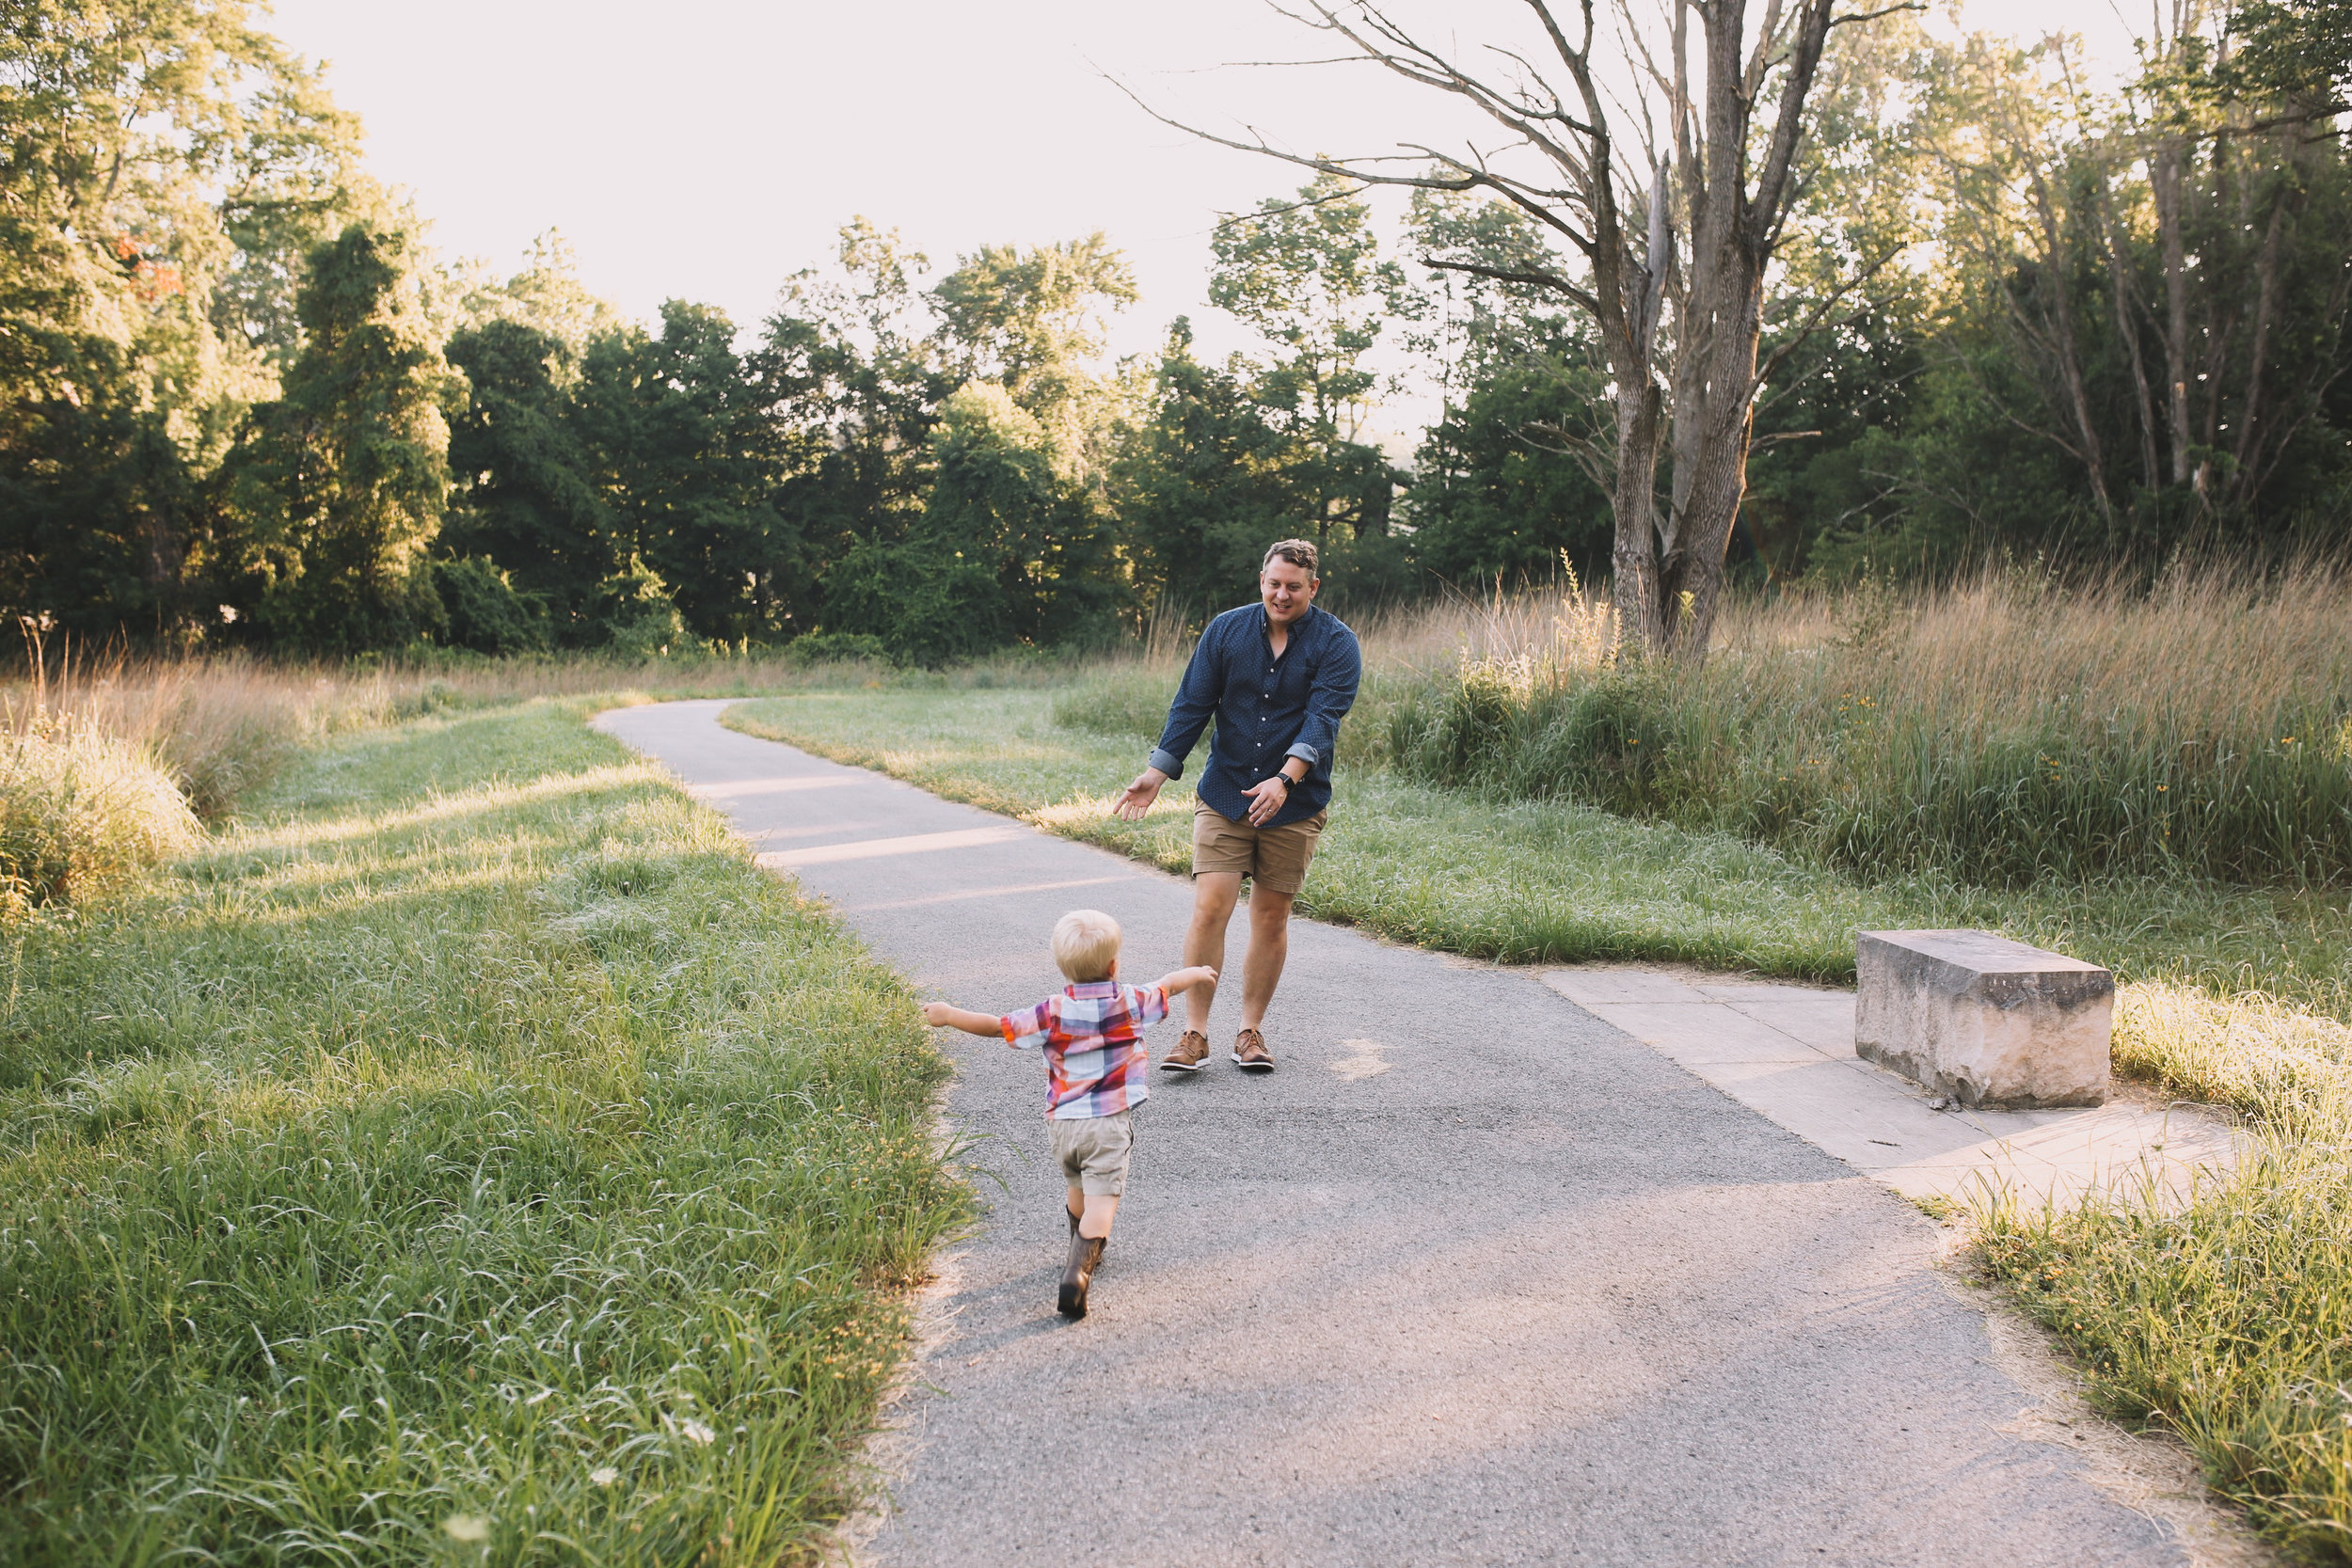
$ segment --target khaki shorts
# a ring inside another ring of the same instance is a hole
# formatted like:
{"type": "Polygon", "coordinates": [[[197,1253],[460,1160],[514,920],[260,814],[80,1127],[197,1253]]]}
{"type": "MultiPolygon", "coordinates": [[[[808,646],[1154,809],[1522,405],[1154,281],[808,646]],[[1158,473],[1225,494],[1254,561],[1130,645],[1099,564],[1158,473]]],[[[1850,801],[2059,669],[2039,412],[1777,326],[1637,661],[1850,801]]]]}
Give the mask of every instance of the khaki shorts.
{"type": "Polygon", "coordinates": [[[1225,817],[1204,801],[1197,801],[1193,837],[1193,869],[1196,874],[1239,872],[1251,878],[1254,883],[1276,893],[1296,895],[1301,890],[1320,835],[1327,818],[1327,809],[1309,818],[1278,827],[1259,828],[1225,817]]]}
{"type": "Polygon", "coordinates": [[[1068,1186],[1081,1190],[1087,1196],[1121,1196],[1134,1142],[1131,1110],[1104,1117],[1082,1118],[1056,1118],[1049,1121],[1053,1152],[1061,1164],[1068,1186]]]}

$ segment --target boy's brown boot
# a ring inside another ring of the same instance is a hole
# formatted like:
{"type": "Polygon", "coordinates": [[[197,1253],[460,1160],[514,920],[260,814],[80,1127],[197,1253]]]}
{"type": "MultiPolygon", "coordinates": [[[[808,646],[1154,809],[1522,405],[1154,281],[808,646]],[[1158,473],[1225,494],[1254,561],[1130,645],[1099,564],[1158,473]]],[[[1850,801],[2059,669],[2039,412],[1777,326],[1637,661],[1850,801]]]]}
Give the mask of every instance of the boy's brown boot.
{"type": "Polygon", "coordinates": [[[1106,1238],[1089,1238],[1073,1235],[1069,1259],[1059,1285],[1057,1308],[1061,1315],[1075,1320],[1084,1318],[1088,1311],[1088,1295],[1092,1275],[1101,1259],[1106,1238]]]}
{"type": "Polygon", "coordinates": [[[1202,1069],[1210,1056],[1211,1049],[1207,1037],[1200,1031],[1185,1030],[1176,1048],[1161,1063],[1162,1069],[1171,1071],[1197,1072],[1202,1069]]]}

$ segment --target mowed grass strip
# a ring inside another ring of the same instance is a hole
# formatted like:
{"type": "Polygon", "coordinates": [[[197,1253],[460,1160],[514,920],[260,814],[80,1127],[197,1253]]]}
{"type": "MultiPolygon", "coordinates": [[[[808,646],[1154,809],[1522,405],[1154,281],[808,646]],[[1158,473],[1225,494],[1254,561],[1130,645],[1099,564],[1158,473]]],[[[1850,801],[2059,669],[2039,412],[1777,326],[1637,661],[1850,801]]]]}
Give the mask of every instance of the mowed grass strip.
{"type": "MultiPolygon", "coordinates": [[[[1331,821],[1299,907],[1318,918],[1359,925],[1403,941],[1504,962],[1665,960],[1813,980],[1851,981],[1855,929],[1982,927],[2110,966],[2126,981],[2188,986],[2225,995],[2257,989],[2337,1017],[2352,1016],[2352,913],[2324,891],[2233,887],[2191,879],[2114,878],[1990,890],[1918,873],[1866,880],[1720,832],[1636,820],[1568,800],[1529,800],[1415,783],[1380,765],[1378,744],[1351,719],[1343,733],[1331,821]]],[[[1192,778],[1171,784],[1146,822],[1129,825],[1109,816],[1109,800],[1139,769],[1174,681],[1114,670],[1084,676],[1063,689],[871,690],[743,702],[725,712],[729,726],[893,776],[1179,872],[1188,871],[1192,778]]],[[[1376,728],[1384,694],[1375,689],[1360,705],[1376,728]]]]}
{"type": "MultiPolygon", "coordinates": [[[[1330,821],[1299,908],[1313,917],[1361,926],[1397,939],[1504,962],[1671,959],[1816,978],[1851,976],[1855,927],[1899,924],[1899,904],[1729,836],[1636,822],[1567,802],[1493,802],[1359,766],[1338,772],[1330,821]]],[[[725,711],[729,726],[893,776],[1179,872],[1189,872],[1193,778],[1170,784],[1147,820],[1131,825],[1110,816],[1109,801],[1140,768],[1149,739],[1057,723],[1054,690],[993,689],[952,691],[866,691],[746,702],[725,711]]]]}
{"type": "Polygon", "coordinates": [[[753,866],[718,820],[566,707],[542,704],[348,736],[304,755],[248,814],[129,903],[12,936],[0,1028],[0,1561],[768,1563],[813,1555],[850,1495],[846,1463],[904,1345],[903,1291],[969,1199],[930,1145],[930,1106],[944,1073],[902,986],[829,919],[753,866]]]}

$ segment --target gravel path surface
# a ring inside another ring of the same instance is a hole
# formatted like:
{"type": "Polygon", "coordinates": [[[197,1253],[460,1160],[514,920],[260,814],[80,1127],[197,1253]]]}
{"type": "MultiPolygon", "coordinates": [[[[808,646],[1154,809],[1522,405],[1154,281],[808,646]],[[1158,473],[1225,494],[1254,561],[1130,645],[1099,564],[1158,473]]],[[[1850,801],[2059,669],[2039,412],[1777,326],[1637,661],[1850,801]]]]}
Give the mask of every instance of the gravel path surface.
{"type": "MultiPolygon", "coordinates": [[[[1983,1318],[1934,1267],[1935,1227],[1900,1200],[1518,972],[1472,965],[1303,921],[1266,1033],[1279,1070],[1247,1078],[1224,1059],[1237,997],[1221,1000],[1215,1068],[1188,1081],[1155,1073],[1128,1195],[1085,1322],[1066,1324],[1052,1309],[1065,1234],[1036,1056],[943,1034],[960,1067],[947,1108],[987,1170],[988,1222],[945,1263],[940,1333],[912,1402],[893,1512],[867,1554],[894,1565],[1591,1563],[1595,1564],[2109,1565],[2187,1561],[2170,1532],[2090,1484],[2074,1453],[2001,1432],[2031,1400],[1992,1363],[1983,1318]]],[[[1147,980],[1178,966],[1189,887],[1134,863],[719,725],[720,702],[618,709],[597,724],[665,764],[921,986],[972,1008],[1011,1009],[1057,989],[1046,932],[1070,907],[1106,909],[1126,927],[1125,978],[1147,980]]],[[[1155,1056],[1174,1044],[1174,1020],[1153,1031],[1155,1056]]]]}

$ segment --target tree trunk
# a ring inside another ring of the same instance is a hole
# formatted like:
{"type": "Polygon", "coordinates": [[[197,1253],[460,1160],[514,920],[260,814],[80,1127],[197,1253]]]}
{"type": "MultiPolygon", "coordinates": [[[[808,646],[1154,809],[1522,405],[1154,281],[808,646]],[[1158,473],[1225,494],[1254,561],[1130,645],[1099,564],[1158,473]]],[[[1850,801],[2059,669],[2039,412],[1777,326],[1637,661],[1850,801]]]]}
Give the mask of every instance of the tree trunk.
{"type": "Polygon", "coordinates": [[[2059,376],[2076,426],[2079,451],[2103,523],[2112,535],[2115,517],[2105,476],[2102,448],[2093,413],[2090,408],[2066,267],[2062,235],[2047,183],[2037,171],[2033,180],[2034,202],[2043,240],[2042,274],[2050,294],[2051,320],[2055,334],[2059,376]]]}
{"type": "Polygon", "coordinates": [[[2152,187],[2156,210],[2166,289],[2165,349],[2171,479],[2174,484],[2189,483],[2191,440],[2188,395],[2188,315],[2183,217],[2185,149],[2176,141],[2160,150],[2152,164],[2152,187]]]}
{"type": "Polygon", "coordinates": [[[2121,223],[2114,212],[2105,172],[2100,173],[2098,206],[2105,233],[2117,330],[2126,348],[2134,388],[2134,417],[2140,436],[2141,482],[2146,491],[2154,492],[2162,483],[2156,454],[2155,415],[2136,322],[2121,223]]]}

